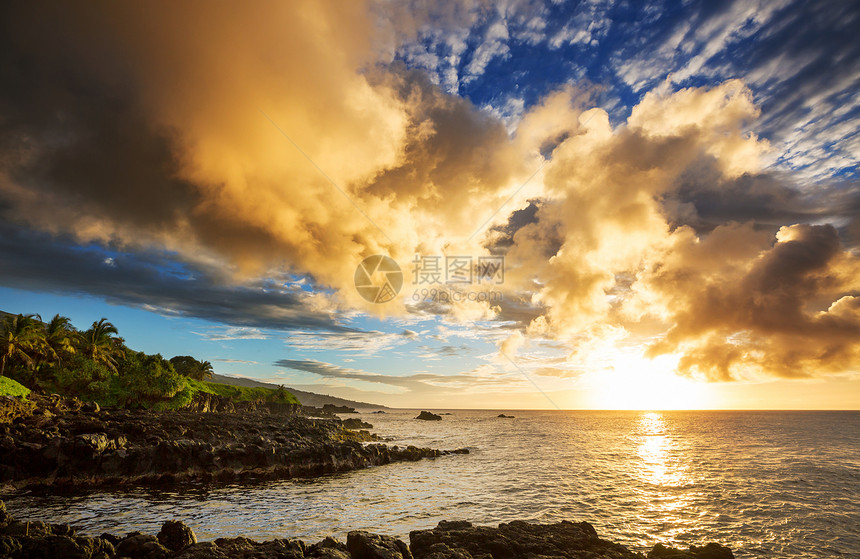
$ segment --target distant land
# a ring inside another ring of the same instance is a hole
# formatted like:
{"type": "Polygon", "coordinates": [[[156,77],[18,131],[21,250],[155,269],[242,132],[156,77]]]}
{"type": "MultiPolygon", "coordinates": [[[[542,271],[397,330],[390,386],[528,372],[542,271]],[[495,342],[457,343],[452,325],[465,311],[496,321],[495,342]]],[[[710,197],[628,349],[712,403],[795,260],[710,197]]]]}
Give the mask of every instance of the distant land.
{"type": "MultiPolygon", "coordinates": [[[[338,406],[347,406],[359,409],[366,409],[370,408],[381,409],[388,409],[386,406],[370,403],[356,401],[299,390],[285,386],[284,388],[296,396],[300,403],[305,406],[321,407],[326,404],[330,404],[338,406]]],[[[215,374],[207,381],[237,386],[248,387],[279,388],[277,384],[261,382],[246,378],[215,374]]]]}

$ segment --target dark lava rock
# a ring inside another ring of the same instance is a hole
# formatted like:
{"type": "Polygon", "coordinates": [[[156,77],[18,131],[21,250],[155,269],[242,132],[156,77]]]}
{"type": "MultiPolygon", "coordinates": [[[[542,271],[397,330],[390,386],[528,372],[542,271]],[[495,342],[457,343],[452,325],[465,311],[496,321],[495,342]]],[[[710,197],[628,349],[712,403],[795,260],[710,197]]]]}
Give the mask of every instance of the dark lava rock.
{"type": "Polygon", "coordinates": [[[373,425],[369,423],[365,422],[358,418],[349,418],[344,420],[343,420],[342,424],[344,428],[353,430],[358,429],[372,429],[373,425]]]}
{"type": "MultiPolygon", "coordinates": [[[[380,444],[362,445],[379,439],[367,431],[345,429],[340,419],[317,419],[296,415],[275,413],[267,408],[242,412],[212,411],[210,402],[206,403],[207,412],[109,409],[96,410],[78,401],[53,397],[36,396],[34,412],[2,425],[0,432],[0,489],[12,487],[19,489],[42,486],[73,487],[116,485],[171,484],[198,481],[234,482],[244,479],[278,479],[316,476],[387,464],[395,461],[437,457],[448,452],[424,448],[395,450],[380,444]]],[[[350,418],[343,423],[368,425],[355,418],[350,418]]]]}
{"type": "Polygon", "coordinates": [[[167,521],[163,523],[160,531],[157,536],[158,541],[165,547],[173,551],[180,551],[186,547],[197,543],[197,539],[192,529],[180,521],[167,521]]]}
{"type": "Polygon", "coordinates": [[[11,516],[7,511],[4,501],[0,501],[0,529],[6,526],[13,520],[11,516]]]}
{"type": "MultiPolygon", "coordinates": [[[[69,525],[19,521],[10,516],[0,500],[0,559],[112,559],[116,558],[147,559],[488,559],[647,559],[641,554],[632,552],[623,546],[599,538],[591,524],[564,522],[542,525],[517,521],[493,527],[476,527],[466,521],[441,521],[435,529],[410,532],[411,549],[402,541],[390,536],[358,531],[349,532],[346,545],[331,537],[309,547],[296,539],[277,539],[259,542],[243,537],[217,539],[213,542],[197,543],[192,530],[180,522],[165,522],[157,537],[133,532],[122,538],[108,534],[96,538],[78,537],[69,525]]],[[[732,551],[715,543],[710,543],[702,547],[691,546],[688,551],[680,551],[657,544],[648,555],[648,559],[733,559],[732,551]]]]}
{"type": "Polygon", "coordinates": [[[734,555],[730,549],[713,542],[702,547],[692,546],[686,551],[663,546],[662,544],[656,544],[647,555],[647,559],[734,559],[734,555]]]}
{"type": "Polygon", "coordinates": [[[413,559],[408,546],[403,542],[391,536],[374,534],[362,531],[353,531],[348,533],[347,546],[352,559],[413,559]]]}
{"type": "Polygon", "coordinates": [[[185,549],[175,558],[188,559],[231,558],[239,559],[254,558],[302,559],[305,554],[305,544],[299,540],[287,539],[277,539],[263,542],[259,542],[243,537],[235,538],[220,538],[210,543],[197,544],[185,549]]]}
{"type": "Polygon", "coordinates": [[[318,559],[350,559],[350,555],[347,546],[335,538],[328,537],[320,542],[309,547],[306,552],[305,556],[318,559]]]}
{"type": "Polygon", "coordinates": [[[496,416],[499,418],[513,418],[516,416],[507,415],[503,413],[496,416]]]}
{"type": "Polygon", "coordinates": [[[386,414],[386,412],[382,410],[378,410],[370,413],[377,414],[386,414]]]}
{"type": "Polygon", "coordinates": [[[358,413],[355,408],[350,407],[346,406],[338,406],[331,404],[325,404],[322,408],[323,411],[329,413],[337,414],[358,413]]]}
{"type": "Polygon", "coordinates": [[[427,411],[421,411],[419,415],[414,419],[425,420],[433,420],[435,421],[443,419],[441,416],[427,411]]]}
{"type": "Polygon", "coordinates": [[[0,396],[0,423],[10,423],[20,417],[31,415],[37,406],[28,398],[5,396],[0,396]]]}
{"type": "Polygon", "coordinates": [[[4,557],[42,558],[85,559],[107,559],[114,556],[115,552],[113,547],[109,542],[96,538],[57,536],[43,536],[41,537],[21,537],[17,539],[17,545],[20,546],[18,554],[4,555],[4,557]]]}
{"type": "Polygon", "coordinates": [[[101,409],[98,403],[94,402],[85,402],[81,407],[81,411],[88,413],[99,413],[101,409]]]}
{"type": "Polygon", "coordinates": [[[591,525],[587,523],[573,523],[566,521],[548,525],[529,524],[520,520],[505,524],[500,524],[498,528],[476,527],[467,522],[442,522],[433,530],[414,531],[410,533],[411,549],[415,559],[465,559],[482,557],[488,559],[533,559],[538,556],[576,559],[585,557],[623,559],[642,559],[642,555],[630,551],[623,546],[599,538],[591,525]]]}
{"type": "Polygon", "coordinates": [[[116,554],[121,557],[128,557],[132,559],[166,559],[171,556],[171,551],[161,544],[156,536],[133,533],[120,541],[116,548],[116,554]]]}

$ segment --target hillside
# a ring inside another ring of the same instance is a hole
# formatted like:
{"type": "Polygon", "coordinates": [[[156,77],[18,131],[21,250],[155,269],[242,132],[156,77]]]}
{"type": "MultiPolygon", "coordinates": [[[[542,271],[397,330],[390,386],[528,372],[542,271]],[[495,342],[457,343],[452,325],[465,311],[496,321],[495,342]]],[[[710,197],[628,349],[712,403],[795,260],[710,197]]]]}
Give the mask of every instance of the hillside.
{"type": "MultiPolygon", "coordinates": [[[[302,405],[309,406],[321,407],[326,404],[330,404],[338,406],[347,406],[359,409],[366,409],[370,408],[379,409],[386,409],[386,406],[370,403],[356,401],[294,389],[289,387],[284,387],[297,398],[302,405]]],[[[278,385],[256,381],[251,379],[215,374],[214,373],[209,381],[214,383],[218,383],[244,387],[253,387],[273,389],[277,389],[278,385]]]]}

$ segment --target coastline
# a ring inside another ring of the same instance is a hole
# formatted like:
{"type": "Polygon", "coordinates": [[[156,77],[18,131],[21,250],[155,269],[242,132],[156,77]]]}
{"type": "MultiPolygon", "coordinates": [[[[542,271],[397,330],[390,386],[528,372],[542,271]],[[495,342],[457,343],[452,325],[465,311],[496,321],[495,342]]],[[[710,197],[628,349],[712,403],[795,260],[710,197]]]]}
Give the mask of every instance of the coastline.
{"type": "Polygon", "coordinates": [[[377,437],[364,430],[350,430],[337,418],[307,418],[292,407],[247,406],[240,408],[220,406],[210,401],[189,410],[167,411],[104,409],[72,399],[53,396],[30,398],[31,406],[21,406],[21,400],[3,398],[5,415],[14,419],[0,424],[0,486],[3,490],[45,487],[77,488],[218,481],[233,481],[311,477],[404,461],[414,461],[451,454],[467,454],[467,449],[441,450],[411,446],[402,447],[380,444],[377,437]]]}
{"type": "Polygon", "coordinates": [[[553,524],[532,524],[521,521],[502,523],[497,527],[473,526],[469,521],[441,521],[435,529],[410,531],[408,544],[394,537],[362,531],[349,531],[346,543],[328,537],[311,546],[298,539],[282,538],[262,542],[243,537],[219,538],[210,542],[198,542],[192,528],[180,522],[166,521],[157,535],[134,532],[122,536],[106,533],[96,537],[79,536],[71,525],[17,520],[7,513],[4,502],[0,501],[0,556],[15,559],[42,557],[61,557],[71,559],[108,559],[116,557],[135,559],[248,559],[252,558],[315,559],[536,559],[541,557],[607,559],[734,559],[733,551],[714,542],[678,551],[656,543],[646,555],[601,538],[590,523],[564,521],[553,524]]]}
{"type": "MultiPolygon", "coordinates": [[[[298,408],[249,403],[237,407],[232,403],[210,398],[179,411],[108,409],[57,396],[35,396],[25,406],[22,400],[4,399],[2,409],[5,422],[0,424],[0,481],[3,489],[71,490],[156,484],[170,486],[187,482],[237,482],[317,476],[403,461],[414,461],[457,453],[468,454],[466,449],[446,451],[428,448],[388,446],[366,430],[352,430],[346,426],[373,427],[358,419],[318,418],[302,416],[298,408]]],[[[476,526],[464,521],[443,521],[434,529],[409,531],[409,544],[392,536],[350,530],[345,543],[329,537],[313,545],[289,537],[258,541],[237,535],[198,544],[192,528],[178,522],[166,521],[158,535],[133,532],[123,535],[105,533],[97,537],[79,536],[72,525],[13,519],[0,500],[0,557],[23,559],[31,557],[183,559],[273,557],[332,559],[536,559],[540,557],[644,559],[645,555],[599,537],[591,524],[565,521],[554,524],[530,524],[521,520],[503,523],[496,527],[476,526]]],[[[656,544],[647,552],[648,559],[733,559],[730,549],[714,544],[679,551],[656,544]]]]}

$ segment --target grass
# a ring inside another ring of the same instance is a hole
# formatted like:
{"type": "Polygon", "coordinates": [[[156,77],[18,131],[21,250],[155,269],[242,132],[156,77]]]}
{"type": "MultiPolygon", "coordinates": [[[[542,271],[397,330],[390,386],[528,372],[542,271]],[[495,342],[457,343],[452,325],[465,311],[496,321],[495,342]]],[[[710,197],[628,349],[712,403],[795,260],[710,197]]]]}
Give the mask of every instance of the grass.
{"type": "MultiPolygon", "coordinates": [[[[118,376],[114,375],[102,381],[90,383],[85,389],[66,390],[61,386],[49,385],[44,387],[47,391],[71,396],[75,395],[85,400],[94,401],[105,407],[139,406],[156,410],[171,410],[181,408],[189,404],[197,393],[208,393],[229,398],[235,401],[248,401],[263,400],[268,402],[286,404],[300,404],[290,391],[257,387],[244,387],[194,380],[186,377],[182,378],[184,387],[170,399],[154,400],[140,397],[126,386],[118,376]]],[[[0,376],[0,396],[5,395],[25,397],[32,391],[9,377],[0,376]]]]}
{"type": "Polygon", "coordinates": [[[0,395],[15,396],[26,397],[31,391],[29,389],[12,379],[4,376],[0,376],[0,395]]]}
{"type": "Polygon", "coordinates": [[[177,409],[188,405],[197,393],[202,392],[230,398],[235,401],[244,401],[263,400],[268,402],[288,404],[299,404],[298,399],[288,391],[282,391],[260,387],[244,387],[194,380],[186,377],[186,387],[168,401],[156,403],[152,408],[156,409],[177,409]]]}

